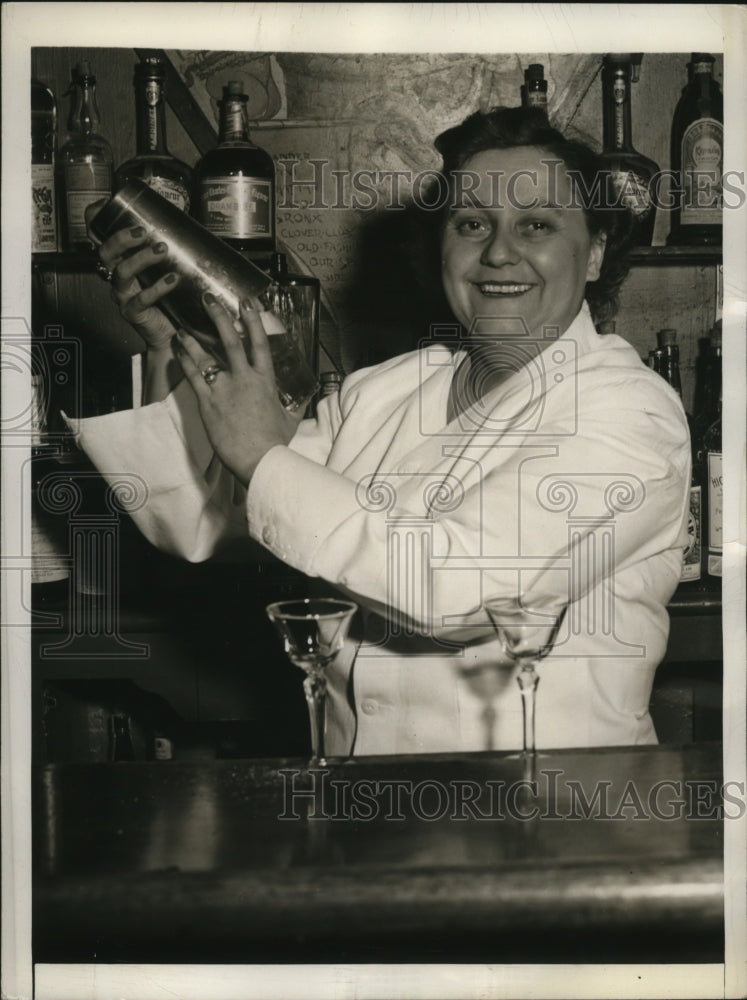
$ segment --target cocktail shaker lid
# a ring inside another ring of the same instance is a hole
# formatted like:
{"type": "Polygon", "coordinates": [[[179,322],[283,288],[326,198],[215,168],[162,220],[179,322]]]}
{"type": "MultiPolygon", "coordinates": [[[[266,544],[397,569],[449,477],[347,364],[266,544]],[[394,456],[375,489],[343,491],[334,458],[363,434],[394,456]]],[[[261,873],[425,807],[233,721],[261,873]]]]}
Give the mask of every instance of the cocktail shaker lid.
{"type": "Polygon", "coordinates": [[[144,193],[151,190],[145,182],[136,178],[129,181],[117,192],[108,201],[90,221],[89,226],[94,236],[103,241],[118,230],[132,224],[132,218],[134,209],[136,215],[141,215],[136,210],[138,200],[142,198],[144,193]]]}

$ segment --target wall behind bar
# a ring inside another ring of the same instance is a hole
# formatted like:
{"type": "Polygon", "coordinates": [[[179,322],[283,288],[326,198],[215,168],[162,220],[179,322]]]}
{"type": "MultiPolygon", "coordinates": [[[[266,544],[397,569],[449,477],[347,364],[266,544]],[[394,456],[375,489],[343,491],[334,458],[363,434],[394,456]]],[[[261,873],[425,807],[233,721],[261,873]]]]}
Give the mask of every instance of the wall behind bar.
{"type": "MultiPolygon", "coordinates": [[[[279,193],[278,234],[294,268],[321,279],[324,308],[321,333],[324,344],[348,371],[410,347],[428,333],[428,324],[446,318],[441,309],[418,294],[407,243],[409,235],[407,212],[384,210],[398,202],[392,171],[407,171],[410,177],[440,165],[432,144],[436,135],[478,108],[518,103],[524,68],[531,62],[542,62],[547,76],[550,117],[559,126],[600,147],[602,131],[601,54],[455,54],[377,55],[168,51],[168,55],[203,112],[217,126],[217,101],[227,79],[242,79],[248,92],[254,139],[278,161],[279,193]],[[381,172],[360,177],[359,204],[373,203],[372,211],[351,208],[351,176],[360,171],[381,172]],[[312,186],[282,186],[292,169],[294,180],[314,180],[312,186]]],[[[715,275],[713,267],[693,266],[634,270],[623,291],[616,329],[644,355],[655,342],[655,332],[665,325],[678,328],[686,406],[691,405],[698,340],[706,335],[715,318],[715,275]]],[[[61,143],[69,105],[65,94],[73,65],[88,58],[98,79],[97,91],[103,131],[112,143],[116,165],[134,154],[135,116],[131,74],[138,57],[132,49],[34,49],[32,72],[51,86],[57,96],[61,143]]],[[[644,54],[639,82],[632,87],[633,142],[636,148],[668,170],[670,122],[685,79],[689,54],[644,54]]],[[[108,298],[87,279],[69,277],[68,298],[93,302],[86,335],[102,337],[113,351],[133,353],[140,342],[114,318],[108,298]]],[[[194,165],[200,153],[177,118],[169,111],[167,118],[169,145],[173,154],[194,165]]],[[[659,211],[653,243],[664,244],[669,227],[667,213],[659,211]]],[[[722,82],[722,60],[716,53],[715,79],[722,82]]],[[[320,370],[332,367],[322,354],[320,370]]]]}

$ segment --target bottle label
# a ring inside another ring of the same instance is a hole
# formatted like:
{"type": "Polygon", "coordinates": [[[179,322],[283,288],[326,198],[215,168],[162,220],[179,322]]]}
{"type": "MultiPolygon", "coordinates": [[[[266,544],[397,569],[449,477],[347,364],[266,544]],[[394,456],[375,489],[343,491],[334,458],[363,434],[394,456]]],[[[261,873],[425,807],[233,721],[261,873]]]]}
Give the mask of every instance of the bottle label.
{"type": "Polygon", "coordinates": [[[32,252],[53,252],[57,250],[57,235],[55,203],[54,168],[51,164],[32,164],[31,170],[32,186],[32,252]]]}
{"type": "Polygon", "coordinates": [[[547,94],[541,91],[528,91],[526,95],[526,102],[528,107],[539,107],[543,109],[547,109],[547,94]]]}
{"type": "Polygon", "coordinates": [[[265,179],[241,177],[225,177],[205,179],[201,186],[201,204],[203,224],[212,232],[220,237],[237,239],[272,236],[274,214],[272,200],[272,182],[265,179]]]}
{"type": "Polygon", "coordinates": [[[246,142],[246,130],[244,118],[244,102],[240,101],[228,102],[223,111],[224,116],[221,129],[221,142],[232,140],[237,140],[246,142]]]}
{"type": "Polygon", "coordinates": [[[156,735],[153,740],[153,755],[155,760],[171,760],[173,757],[173,744],[171,740],[166,737],[156,735]]]}
{"type": "Polygon", "coordinates": [[[189,212],[190,206],[190,200],[189,193],[186,188],[166,178],[159,176],[151,176],[147,180],[150,187],[173,204],[185,212],[189,212]]]}
{"type": "Polygon", "coordinates": [[[721,572],[723,537],[723,492],[722,469],[722,453],[709,452],[707,458],[708,490],[708,574],[714,576],[721,576],[721,572]]]}
{"type": "Polygon", "coordinates": [[[624,142],[624,107],[626,96],[626,81],[622,75],[617,75],[613,81],[614,121],[615,148],[622,149],[624,142]]]}
{"type": "Polygon", "coordinates": [[[110,195],[112,186],[112,173],[110,164],[68,164],[65,168],[65,177],[68,239],[72,241],[89,240],[85,220],[85,209],[92,203],[110,195]]]}
{"type": "Polygon", "coordinates": [[[31,550],[32,554],[31,583],[48,583],[66,579],[70,576],[69,561],[66,550],[67,536],[67,522],[64,518],[56,517],[41,508],[35,502],[32,506],[31,529],[31,550]]]}
{"type": "Polygon", "coordinates": [[[720,225],[723,198],[722,185],[723,151],[723,125],[712,118],[700,118],[693,122],[684,132],[681,145],[682,155],[682,180],[683,190],[680,221],[682,225],[720,225]]]}
{"type": "Polygon", "coordinates": [[[634,215],[638,217],[646,216],[652,207],[652,197],[646,179],[631,171],[612,171],[611,180],[616,203],[624,206],[634,215]]]}
{"type": "Polygon", "coordinates": [[[161,99],[161,86],[158,80],[153,79],[146,81],[144,91],[144,100],[145,106],[144,110],[146,117],[146,137],[148,150],[153,153],[158,147],[158,106],[161,99]]]}
{"type": "Polygon", "coordinates": [[[687,532],[688,532],[687,542],[684,552],[681,579],[685,581],[692,581],[699,580],[701,575],[701,486],[693,486],[690,490],[687,532]]]}

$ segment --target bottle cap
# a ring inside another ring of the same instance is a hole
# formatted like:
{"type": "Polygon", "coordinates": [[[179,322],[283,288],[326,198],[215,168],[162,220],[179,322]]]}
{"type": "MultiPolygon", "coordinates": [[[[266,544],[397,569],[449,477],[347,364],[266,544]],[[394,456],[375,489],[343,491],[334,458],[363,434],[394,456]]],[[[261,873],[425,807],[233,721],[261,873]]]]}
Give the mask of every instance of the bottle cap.
{"type": "Polygon", "coordinates": [[[237,100],[248,101],[248,97],[244,92],[243,82],[239,81],[229,81],[224,85],[223,92],[223,100],[237,100]]]}
{"type": "Polygon", "coordinates": [[[165,66],[160,57],[151,55],[142,57],[141,62],[135,65],[135,79],[151,79],[155,77],[165,79],[166,73],[165,66]]]}
{"type": "Polygon", "coordinates": [[[657,341],[659,348],[663,347],[675,345],[677,341],[677,330],[672,328],[666,328],[657,332],[657,341]]]}
{"type": "Polygon", "coordinates": [[[527,81],[532,80],[544,80],[544,68],[543,64],[530,64],[525,71],[525,78],[527,81]]]}
{"type": "Polygon", "coordinates": [[[88,77],[92,77],[92,73],[90,63],[89,61],[81,61],[76,65],[74,72],[74,76],[76,79],[80,79],[88,77]]]}

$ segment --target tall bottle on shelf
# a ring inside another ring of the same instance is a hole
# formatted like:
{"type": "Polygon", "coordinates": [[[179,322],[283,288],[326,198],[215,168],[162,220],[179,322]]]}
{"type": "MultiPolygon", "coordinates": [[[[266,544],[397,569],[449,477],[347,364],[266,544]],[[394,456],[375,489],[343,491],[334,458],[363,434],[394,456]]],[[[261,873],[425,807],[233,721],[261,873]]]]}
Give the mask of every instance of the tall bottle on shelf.
{"type": "Polygon", "coordinates": [[[274,163],[270,155],[251,141],[247,121],[247,97],[240,82],[231,81],[224,88],[220,108],[219,145],[205,155],[196,168],[195,192],[196,216],[205,227],[235,249],[251,257],[269,257],[275,250],[275,218],[276,188],[274,163]]]}
{"type": "Polygon", "coordinates": [[[58,249],[58,235],[55,190],[55,173],[57,110],[55,95],[43,82],[31,79],[31,164],[32,206],[32,243],[31,248],[33,253],[54,252],[58,249]]]}
{"type": "Polygon", "coordinates": [[[707,480],[707,556],[706,571],[709,577],[721,579],[722,573],[723,532],[723,482],[722,459],[722,389],[719,393],[716,418],[706,431],[703,438],[703,449],[705,456],[707,480]]]}
{"type": "Polygon", "coordinates": [[[672,212],[672,226],[667,242],[671,245],[720,245],[722,238],[722,214],[723,200],[722,181],[723,159],[723,94],[713,76],[714,57],[706,53],[693,53],[688,68],[688,82],[683,89],[673,117],[671,132],[671,168],[679,191],[672,212]]]}
{"type": "Polygon", "coordinates": [[[90,249],[93,245],[87,234],[85,211],[89,204],[110,196],[112,192],[113,170],[113,158],[110,143],[99,133],[100,121],[96,98],[96,79],[88,62],[82,61],[73,72],[71,112],[68,123],[68,138],[59,155],[63,197],[63,248],[70,251],[90,249]]]}
{"type": "Polygon", "coordinates": [[[722,428],[722,357],[721,324],[718,320],[711,332],[710,345],[702,375],[702,388],[697,393],[700,405],[694,416],[694,463],[698,468],[704,486],[703,503],[704,543],[703,572],[708,578],[721,578],[723,506],[722,450],[721,446],[722,428]]]}
{"type": "Polygon", "coordinates": [[[191,168],[168,151],[165,100],[166,69],[162,59],[156,56],[145,56],[135,68],[134,77],[136,112],[136,155],[118,167],[115,173],[115,190],[120,190],[126,183],[134,178],[141,179],[160,194],[186,212],[190,210],[193,179],[191,168]]]}
{"type": "Polygon", "coordinates": [[[67,602],[69,594],[70,566],[67,516],[58,512],[52,485],[60,468],[58,449],[47,441],[47,412],[49,403],[45,375],[45,366],[38,354],[33,360],[31,382],[32,387],[31,490],[31,589],[32,609],[39,610],[48,605],[60,605],[67,602]]]}
{"type": "MultiPolygon", "coordinates": [[[[696,460],[696,442],[693,430],[693,421],[690,415],[686,414],[690,434],[692,457],[691,479],[689,497],[688,528],[688,539],[683,558],[681,582],[692,582],[700,580],[701,576],[703,524],[703,506],[702,502],[703,486],[702,466],[696,460]]],[[[682,390],[679,360],[679,347],[677,343],[677,330],[670,328],[666,328],[657,332],[657,348],[650,352],[650,365],[677,393],[682,401],[682,390]]]]}
{"type": "Polygon", "coordinates": [[[656,193],[654,188],[659,170],[657,163],[635,150],[632,140],[631,88],[633,62],[631,54],[609,54],[604,57],[602,72],[603,104],[603,159],[609,195],[614,202],[623,204],[630,210],[633,220],[632,242],[638,246],[651,246],[656,215],[656,193]]]}
{"type": "Polygon", "coordinates": [[[544,77],[544,65],[536,63],[528,65],[524,73],[525,81],[521,88],[522,107],[538,107],[547,114],[547,108],[548,100],[547,96],[548,84],[544,77]]]}

